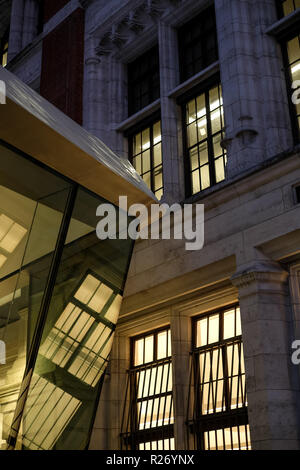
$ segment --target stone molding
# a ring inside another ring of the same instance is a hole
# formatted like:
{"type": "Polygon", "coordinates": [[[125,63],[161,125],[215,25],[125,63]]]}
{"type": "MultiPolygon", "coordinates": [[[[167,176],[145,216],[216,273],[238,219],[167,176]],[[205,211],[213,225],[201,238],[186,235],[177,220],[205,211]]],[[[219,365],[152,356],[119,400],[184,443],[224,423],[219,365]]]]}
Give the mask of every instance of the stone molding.
{"type": "Polygon", "coordinates": [[[271,283],[285,283],[288,277],[288,272],[283,269],[276,262],[259,260],[249,264],[249,266],[237,271],[231,278],[232,284],[239,289],[248,287],[251,284],[256,282],[271,283]]]}

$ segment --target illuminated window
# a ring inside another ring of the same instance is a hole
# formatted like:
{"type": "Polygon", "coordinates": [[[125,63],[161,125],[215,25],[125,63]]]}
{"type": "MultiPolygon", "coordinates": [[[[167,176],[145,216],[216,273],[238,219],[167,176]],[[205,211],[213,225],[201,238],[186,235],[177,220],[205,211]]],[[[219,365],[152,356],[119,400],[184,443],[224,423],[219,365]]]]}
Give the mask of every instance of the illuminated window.
{"type": "Polygon", "coordinates": [[[194,323],[194,330],[195,336],[193,354],[193,361],[194,391],[190,391],[193,397],[192,416],[190,423],[190,427],[195,439],[195,446],[200,449],[212,450],[217,449],[250,449],[250,441],[248,423],[244,358],[241,327],[240,311],[239,307],[232,307],[227,309],[197,318],[194,323]]]}
{"type": "Polygon", "coordinates": [[[278,4],[280,16],[286,16],[300,8],[300,0],[278,0],[278,4]]]}
{"type": "Polygon", "coordinates": [[[159,63],[159,56],[158,47],[156,46],[128,65],[128,103],[129,108],[128,110],[130,116],[140,110],[159,98],[160,94],[159,63]]]}
{"type": "Polygon", "coordinates": [[[161,122],[160,120],[141,130],[141,131],[130,136],[129,140],[130,152],[130,158],[134,167],[141,176],[147,185],[154,193],[159,200],[163,194],[163,176],[162,153],[161,122]]]}
{"type": "Polygon", "coordinates": [[[174,420],[172,386],[171,341],[170,329],[163,329],[132,340],[132,367],[129,372],[128,388],[127,393],[128,399],[125,404],[124,415],[122,426],[122,442],[127,448],[145,450],[174,449],[174,433],[173,426],[174,420]]]}
{"type": "Polygon", "coordinates": [[[224,136],[224,116],[221,86],[218,85],[211,88],[187,102],[184,106],[185,119],[186,151],[187,191],[189,194],[195,194],[224,180],[227,161],[226,151],[222,148],[221,143],[224,136]]]}
{"type": "Polygon", "coordinates": [[[0,39],[0,64],[4,67],[6,67],[8,60],[8,32],[7,32],[2,39],[1,41],[0,39]]]}
{"type": "Polygon", "coordinates": [[[293,104],[292,96],[295,91],[295,87],[293,87],[293,83],[300,80],[300,35],[296,35],[296,36],[288,40],[283,46],[283,53],[286,71],[289,99],[290,104],[291,108],[291,113],[292,123],[294,123],[294,130],[295,140],[299,142],[300,134],[300,104],[293,104]]]}
{"type": "Polygon", "coordinates": [[[184,81],[196,74],[214,62],[218,60],[218,51],[216,25],[215,12],[213,7],[211,7],[184,25],[178,32],[180,63],[180,69],[181,81],[184,81]]]}

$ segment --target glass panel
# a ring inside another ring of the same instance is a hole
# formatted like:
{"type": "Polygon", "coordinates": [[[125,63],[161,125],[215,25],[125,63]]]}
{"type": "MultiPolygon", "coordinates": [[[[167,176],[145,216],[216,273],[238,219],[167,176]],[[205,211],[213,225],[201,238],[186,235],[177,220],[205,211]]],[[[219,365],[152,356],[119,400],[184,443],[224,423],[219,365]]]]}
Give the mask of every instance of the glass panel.
{"type": "Polygon", "coordinates": [[[199,192],[200,190],[200,182],[199,171],[197,170],[192,173],[192,193],[195,194],[199,192]]]}
{"type": "Polygon", "coordinates": [[[210,182],[209,167],[210,166],[206,165],[200,168],[201,175],[201,189],[203,190],[209,187],[210,186],[210,182]]]}
{"type": "Polygon", "coordinates": [[[143,152],[142,157],[142,166],[143,174],[144,174],[150,171],[151,166],[150,163],[150,151],[148,150],[149,151],[143,152]]]}
{"type": "Polygon", "coordinates": [[[145,350],[144,363],[150,362],[153,361],[154,357],[154,338],[152,334],[151,336],[147,336],[145,339],[145,350]]]}
{"type": "Polygon", "coordinates": [[[190,161],[191,169],[192,171],[198,168],[199,167],[198,156],[198,148],[197,146],[190,150],[190,161]]]}
{"type": "Polygon", "coordinates": [[[144,151],[150,148],[150,128],[146,128],[142,133],[142,150],[144,151]]]}
{"type": "Polygon", "coordinates": [[[217,314],[218,315],[213,315],[209,317],[209,329],[208,342],[209,344],[220,341],[219,340],[219,315],[217,314]]]}
{"type": "Polygon", "coordinates": [[[163,331],[163,332],[158,333],[157,338],[157,359],[161,359],[167,357],[167,331],[163,331]]]}
{"type": "Polygon", "coordinates": [[[130,240],[109,240],[101,241],[97,238],[95,230],[97,224],[96,211],[101,199],[80,189],[77,196],[48,312],[41,342],[25,407],[20,437],[26,449],[62,449],[75,450],[84,449],[88,442],[90,429],[110,352],[125,278],[132,245],[130,240]]]}
{"type": "Polygon", "coordinates": [[[207,317],[203,319],[198,321],[197,324],[197,336],[196,347],[205,346],[207,343],[207,334],[208,330],[207,321],[208,321],[207,317]]]}
{"type": "Polygon", "coordinates": [[[224,328],[223,339],[225,339],[230,338],[235,336],[235,310],[234,309],[224,312],[224,321],[223,330],[224,328]]]}
{"type": "MultiPolygon", "coordinates": [[[[0,446],[6,446],[26,365],[27,357],[46,285],[53,254],[62,221],[70,186],[65,181],[10,150],[0,145],[0,340],[5,342],[7,359],[6,364],[1,366],[0,373],[0,420],[2,424],[0,430],[0,446]]],[[[16,449],[20,448],[21,443],[18,443],[16,449]]]]}
{"type": "Polygon", "coordinates": [[[161,164],[162,162],[162,151],[161,144],[156,144],[158,145],[155,145],[153,150],[154,160],[154,165],[155,167],[161,164]]]}
{"type": "MultiPolygon", "coordinates": [[[[198,123],[194,122],[190,124],[189,124],[187,129],[188,137],[188,147],[192,147],[193,146],[198,142],[197,129],[197,124],[198,123]]],[[[205,122],[204,125],[205,127],[205,122]]]]}

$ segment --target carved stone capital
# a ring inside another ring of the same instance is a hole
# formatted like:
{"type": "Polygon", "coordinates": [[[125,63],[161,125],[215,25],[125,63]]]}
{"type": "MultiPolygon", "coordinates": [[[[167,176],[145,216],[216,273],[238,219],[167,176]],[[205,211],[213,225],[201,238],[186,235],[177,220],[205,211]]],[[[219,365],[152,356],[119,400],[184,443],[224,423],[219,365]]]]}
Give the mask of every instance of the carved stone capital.
{"type": "Polygon", "coordinates": [[[233,285],[240,289],[247,287],[253,283],[259,283],[257,282],[266,283],[285,283],[288,277],[288,272],[281,268],[282,267],[275,262],[259,260],[252,263],[244,267],[239,270],[231,277],[231,281],[233,285]]]}

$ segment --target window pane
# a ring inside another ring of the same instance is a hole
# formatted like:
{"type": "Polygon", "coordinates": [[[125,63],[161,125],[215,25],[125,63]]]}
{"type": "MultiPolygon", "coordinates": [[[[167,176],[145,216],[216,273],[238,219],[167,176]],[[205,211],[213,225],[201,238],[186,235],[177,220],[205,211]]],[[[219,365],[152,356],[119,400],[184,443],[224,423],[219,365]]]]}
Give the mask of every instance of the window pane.
{"type": "Polygon", "coordinates": [[[209,187],[210,186],[210,182],[209,167],[210,166],[206,165],[200,168],[201,175],[201,189],[203,190],[209,187]]]}
{"type": "Polygon", "coordinates": [[[235,336],[235,309],[224,312],[224,327],[223,325],[224,331],[223,338],[225,339],[230,338],[235,336]]]}
{"type": "Polygon", "coordinates": [[[207,317],[203,319],[198,321],[197,324],[197,338],[196,345],[197,347],[204,346],[207,344],[207,336],[208,330],[207,321],[208,321],[207,317]]]}
{"type": "Polygon", "coordinates": [[[151,336],[147,336],[145,339],[145,350],[144,363],[150,362],[154,360],[154,338],[152,334],[151,336]]]}
{"type": "Polygon", "coordinates": [[[212,343],[219,341],[219,315],[217,314],[218,315],[213,315],[209,317],[209,329],[208,342],[209,344],[212,343]]]}

